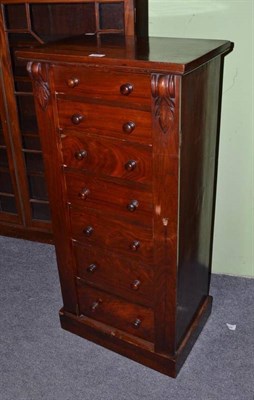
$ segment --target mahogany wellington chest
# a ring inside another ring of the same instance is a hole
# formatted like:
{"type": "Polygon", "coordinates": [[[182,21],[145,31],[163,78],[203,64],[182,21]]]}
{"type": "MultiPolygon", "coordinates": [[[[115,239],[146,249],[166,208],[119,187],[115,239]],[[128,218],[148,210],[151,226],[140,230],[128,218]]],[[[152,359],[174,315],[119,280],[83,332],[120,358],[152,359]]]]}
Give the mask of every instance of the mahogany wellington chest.
{"type": "Polygon", "coordinates": [[[209,295],[217,161],[223,62],[224,56],[234,48],[229,41],[209,40],[122,37],[116,35],[100,38],[85,36],[17,52],[19,58],[29,60],[28,69],[32,78],[49,194],[63,302],[60,317],[63,328],[175,378],[211,311],[212,299],[209,295]]]}

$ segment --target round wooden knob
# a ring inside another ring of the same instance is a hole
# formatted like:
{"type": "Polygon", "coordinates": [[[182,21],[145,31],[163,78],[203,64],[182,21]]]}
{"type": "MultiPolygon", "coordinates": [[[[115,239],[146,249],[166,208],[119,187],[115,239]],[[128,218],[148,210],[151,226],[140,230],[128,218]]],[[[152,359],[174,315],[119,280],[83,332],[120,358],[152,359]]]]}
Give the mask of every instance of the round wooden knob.
{"type": "Polygon", "coordinates": [[[92,312],[94,312],[102,302],[101,298],[100,300],[99,298],[98,300],[92,303],[91,308],[92,312]]]}
{"type": "Polygon", "coordinates": [[[133,89],[133,85],[129,83],[128,83],[121,85],[120,89],[120,93],[125,96],[127,96],[132,93],[133,89]]]}
{"type": "Polygon", "coordinates": [[[93,263],[91,264],[87,267],[87,271],[90,273],[94,273],[96,270],[97,269],[97,265],[93,263]]]}
{"type": "Polygon", "coordinates": [[[88,227],[84,228],[83,233],[87,236],[91,236],[94,230],[92,226],[86,226],[88,227]]]}
{"type": "Polygon", "coordinates": [[[81,160],[82,160],[87,157],[87,151],[82,149],[82,150],[75,152],[74,156],[75,156],[76,159],[80,161],[81,160]]]}
{"type": "Polygon", "coordinates": [[[125,165],[125,169],[128,171],[132,171],[136,168],[137,164],[138,163],[134,160],[129,160],[125,165]]]}
{"type": "Polygon", "coordinates": [[[136,200],[132,200],[127,206],[128,211],[133,212],[138,208],[139,204],[140,203],[136,200]]]}
{"type": "Polygon", "coordinates": [[[134,320],[136,321],[133,322],[133,325],[137,330],[140,326],[142,321],[138,318],[134,320]]]}
{"type": "Polygon", "coordinates": [[[138,250],[140,246],[140,242],[136,240],[132,242],[130,246],[130,248],[132,251],[136,251],[138,250]]]}
{"type": "Polygon", "coordinates": [[[132,133],[135,128],[135,126],[136,126],[134,122],[130,121],[129,121],[125,123],[124,123],[122,127],[123,131],[128,134],[132,133]]]}
{"type": "Polygon", "coordinates": [[[67,80],[67,86],[71,88],[73,88],[77,86],[78,86],[79,82],[79,79],[77,78],[71,78],[67,80]]]}
{"type": "Polygon", "coordinates": [[[84,118],[84,116],[80,114],[73,114],[71,117],[71,122],[75,125],[77,125],[81,123],[84,118]]]}
{"type": "Polygon", "coordinates": [[[141,281],[137,279],[133,281],[131,285],[131,288],[136,291],[137,290],[138,290],[141,284],[141,281]]]}
{"type": "Polygon", "coordinates": [[[89,195],[90,195],[90,191],[89,189],[85,187],[86,188],[84,188],[80,191],[79,196],[82,200],[86,200],[89,195]]]}

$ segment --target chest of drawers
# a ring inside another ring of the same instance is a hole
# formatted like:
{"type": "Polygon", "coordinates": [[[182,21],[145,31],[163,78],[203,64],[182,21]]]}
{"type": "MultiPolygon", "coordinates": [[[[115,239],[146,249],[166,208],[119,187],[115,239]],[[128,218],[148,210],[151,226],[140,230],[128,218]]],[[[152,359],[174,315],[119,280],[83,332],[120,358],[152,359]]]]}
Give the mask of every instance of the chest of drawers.
{"type": "Polygon", "coordinates": [[[100,44],[80,39],[19,52],[18,57],[29,60],[28,69],[32,77],[48,184],[63,302],[60,317],[63,328],[171,376],[176,376],[210,313],[212,300],[209,295],[218,141],[223,58],[232,48],[232,43],[224,41],[166,39],[140,39],[126,38],[123,44],[100,44]]]}

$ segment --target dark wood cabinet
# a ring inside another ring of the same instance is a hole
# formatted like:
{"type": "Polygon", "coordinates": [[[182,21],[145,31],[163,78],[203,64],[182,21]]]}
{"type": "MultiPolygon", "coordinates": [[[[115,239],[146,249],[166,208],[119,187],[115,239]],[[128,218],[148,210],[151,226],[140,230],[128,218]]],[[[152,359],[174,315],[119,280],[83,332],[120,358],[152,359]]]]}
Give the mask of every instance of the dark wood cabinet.
{"type": "Polygon", "coordinates": [[[136,1],[132,0],[114,0],[54,1],[31,0],[27,2],[16,0],[1,1],[0,22],[0,171],[0,234],[9,235],[42,241],[52,241],[52,231],[47,189],[44,176],[44,167],[34,105],[31,83],[26,70],[26,63],[16,59],[15,50],[22,48],[29,48],[38,44],[50,42],[54,40],[82,34],[91,35],[95,34],[99,42],[108,41],[116,34],[129,35],[136,33],[147,36],[148,24],[147,12],[148,8],[147,0],[136,1]]]}
{"type": "Polygon", "coordinates": [[[17,53],[20,60],[29,60],[28,69],[32,78],[49,192],[58,265],[63,298],[63,307],[59,313],[63,328],[171,376],[176,376],[211,311],[212,298],[209,294],[214,213],[223,61],[226,54],[232,50],[232,43],[226,41],[181,39],[116,37],[109,42],[103,43],[95,38],[78,38],[17,53]]]}

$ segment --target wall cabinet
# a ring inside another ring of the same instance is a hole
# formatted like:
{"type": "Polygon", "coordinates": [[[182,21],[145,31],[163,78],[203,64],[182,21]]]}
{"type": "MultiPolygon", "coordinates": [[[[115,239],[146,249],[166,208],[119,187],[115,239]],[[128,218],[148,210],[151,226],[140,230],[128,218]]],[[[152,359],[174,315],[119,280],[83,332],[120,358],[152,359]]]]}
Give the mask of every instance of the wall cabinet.
{"type": "Polygon", "coordinates": [[[15,50],[22,48],[27,48],[54,40],[80,34],[95,35],[99,42],[108,40],[116,34],[127,35],[132,35],[136,32],[142,35],[147,35],[148,18],[147,13],[147,0],[138,0],[136,5],[135,0],[60,1],[32,1],[24,2],[17,0],[7,0],[1,2],[0,23],[0,167],[0,234],[9,235],[42,241],[52,241],[51,219],[48,201],[48,195],[44,175],[44,166],[36,117],[31,83],[26,70],[26,63],[16,59],[15,50]]]}

